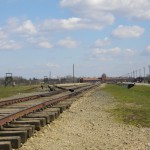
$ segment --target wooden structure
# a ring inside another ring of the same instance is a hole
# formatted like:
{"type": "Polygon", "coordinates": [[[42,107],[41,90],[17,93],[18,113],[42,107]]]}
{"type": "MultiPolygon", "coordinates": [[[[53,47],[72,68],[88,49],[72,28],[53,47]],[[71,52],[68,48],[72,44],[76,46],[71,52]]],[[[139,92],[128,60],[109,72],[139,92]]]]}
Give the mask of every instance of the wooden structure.
{"type": "Polygon", "coordinates": [[[12,73],[6,73],[5,82],[5,86],[9,86],[9,85],[13,86],[13,80],[12,73]]]}

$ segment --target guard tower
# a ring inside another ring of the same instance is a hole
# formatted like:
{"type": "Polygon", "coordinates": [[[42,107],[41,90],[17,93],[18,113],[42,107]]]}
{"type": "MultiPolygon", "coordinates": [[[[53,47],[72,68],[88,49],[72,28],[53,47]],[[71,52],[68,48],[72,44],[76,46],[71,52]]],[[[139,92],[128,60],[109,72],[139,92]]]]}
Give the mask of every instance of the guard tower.
{"type": "Polygon", "coordinates": [[[5,82],[5,86],[7,86],[11,85],[12,87],[13,83],[13,80],[12,73],[6,73],[5,82]]]}
{"type": "Polygon", "coordinates": [[[44,76],[44,83],[48,83],[48,77],[46,76],[44,76]]]}

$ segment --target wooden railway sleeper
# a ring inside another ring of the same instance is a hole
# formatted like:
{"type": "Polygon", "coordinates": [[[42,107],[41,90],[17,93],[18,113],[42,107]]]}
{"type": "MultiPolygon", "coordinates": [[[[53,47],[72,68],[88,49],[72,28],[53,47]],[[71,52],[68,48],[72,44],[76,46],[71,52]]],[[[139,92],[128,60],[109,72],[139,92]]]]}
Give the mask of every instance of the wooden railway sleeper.
{"type": "Polygon", "coordinates": [[[10,141],[2,141],[1,143],[0,141],[0,146],[2,150],[12,150],[11,143],[10,141]]]}
{"type": "Polygon", "coordinates": [[[24,120],[20,121],[16,120],[18,121],[11,122],[14,124],[18,124],[21,125],[19,124],[26,125],[34,125],[35,126],[35,130],[38,130],[38,132],[41,128],[40,120],[30,120],[22,121],[24,120]]]}
{"type": "MultiPolygon", "coordinates": [[[[0,137],[0,142],[10,142],[10,147],[14,148],[12,149],[17,149],[21,147],[21,140],[20,136],[7,136],[5,137],[0,137]]],[[[11,148],[8,147],[6,148],[5,149],[5,150],[9,150],[11,148]]],[[[1,149],[1,145],[0,147],[1,149]]]]}
{"type": "Polygon", "coordinates": [[[4,137],[13,136],[20,136],[21,139],[21,143],[25,143],[27,140],[27,131],[0,131],[0,137],[4,137]]]}
{"type": "MultiPolygon", "coordinates": [[[[37,110],[35,110],[31,113],[27,115],[24,115],[24,116],[17,119],[12,122],[7,124],[8,125],[0,128],[4,131],[0,131],[0,136],[2,132],[6,132],[5,133],[10,130],[11,130],[11,133],[15,133],[13,131],[17,132],[18,131],[24,132],[27,134],[27,138],[29,138],[31,134],[29,136],[29,131],[31,131],[31,127],[33,129],[32,132],[33,130],[32,135],[34,131],[34,129],[39,130],[45,125],[49,123],[59,116],[59,114],[63,112],[64,110],[69,108],[72,102],[73,101],[66,100],[68,101],[59,101],[52,104],[46,106],[37,110]],[[24,128],[27,127],[26,129],[24,128]],[[12,131],[11,129],[12,127],[12,131]]],[[[23,143],[25,142],[25,138],[23,142],[23,137],[20,135],[21,142],[23,143]]],[[[75,95],[79,93],[75,92],[71,95],[75,95]]],[[[11,150],[11,146],[10,149],[6,149],[9,150],[11,150]]],[[[8,138],[8,135],[7,136],[8,138]]]]}
{"type": "Polygon", "coordinates": [[[33,121],[31,120],[35,121],[33,120],[37,121],[35,120],[40,121],[41,128],[42,127],[46,125],[46,119],[44,118],[25,118],[21,117],[23,118],[17,119],[17,121],[33,121]]]}
{"type": "Polygon", "coordinates": [[[6,127],[2,127],[4,128],[0,130],[1,131],[26,131],[27,133],[27,137],[30,138],[33,134],[32,128],[26,127],[14,128],[7,126],[6,127]]]}
{"type": "Polygon", "coordinates": [[[24,117],[27,118],[45,118],[46,120],[47,125],[49,122],[50,124],[50,119],[49,115],[43,114],[37,114],[33,113],[35,114],[30,114],[24,117]]]}

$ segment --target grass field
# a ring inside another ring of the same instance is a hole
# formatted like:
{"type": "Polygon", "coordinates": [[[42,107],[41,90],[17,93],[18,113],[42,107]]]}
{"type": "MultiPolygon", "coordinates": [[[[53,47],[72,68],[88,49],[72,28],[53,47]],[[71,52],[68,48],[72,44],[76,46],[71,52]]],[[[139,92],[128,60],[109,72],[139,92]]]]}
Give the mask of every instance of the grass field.
{"type": "Polygon", "coordinates": [[[33,85],[31,86],[14,86],[16,87],[8,86],[9,87],[0,86],[0,98],[4,98],[15,95],[19,93],[29,93],[35,91],[37,87],[40,87],[38,86],[33,85]]]}
{"type": "Polygon", "coordinates": [[[121,121],[128,124],[144,126],[145,127],[150,127],[150,86],[134,86],[133,88],[129,89],[116,85],[110,85],[112,84],[105,86],[104,90],[112,94],[115,98],[118,103],[117,107],[111,111],[115,116],[115,118],[119,121],[121,121]]]}

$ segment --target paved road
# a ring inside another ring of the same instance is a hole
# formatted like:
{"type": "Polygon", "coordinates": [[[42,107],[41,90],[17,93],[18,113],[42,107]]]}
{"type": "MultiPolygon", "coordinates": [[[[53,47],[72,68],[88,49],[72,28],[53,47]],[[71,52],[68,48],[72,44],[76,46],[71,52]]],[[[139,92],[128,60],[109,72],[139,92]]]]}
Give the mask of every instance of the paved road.
{"type": "Polygon", "coordinates": [[[150,86],[150,84],[144,83],[136,83],[136,85],[141,85],[150,86]]]}

